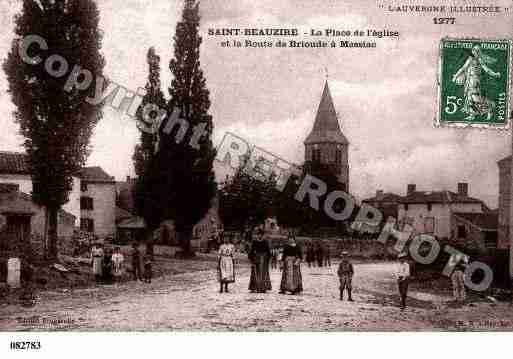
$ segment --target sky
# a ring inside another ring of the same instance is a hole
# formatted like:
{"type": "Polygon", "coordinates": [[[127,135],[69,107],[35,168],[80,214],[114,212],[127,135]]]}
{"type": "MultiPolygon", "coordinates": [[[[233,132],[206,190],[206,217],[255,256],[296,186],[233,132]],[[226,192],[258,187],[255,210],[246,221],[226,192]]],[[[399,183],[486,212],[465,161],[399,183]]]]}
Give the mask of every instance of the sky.
{"type": "MultiPolygon", "coordinates": [[[[415,183],[419,190],[457,190],[457,182],[468,182],[470,195],[483,199],[490,207],[496,207],[498,196],[498,160],[512,153],[510,130],[435,128],[432,123],[436,110],[436,85],[439,41],[443,36],[500,38],[511,37],[513,17],[505,15],[458,16],[456,25],[433,25],[433,14],[403,14],[386,12],[370,0],[202,0],[201,5],[201,62],[210,92],[211,110],[215,125],[214,144],[218,143],[226,132],[234,133],[288,161],[301,164],[304,156],[304,140],[311,129],[324,84],[327,76],[342,130],[349,140],[350,190],[359,200],[371,196],[379,189],[404,195],[407,183],[415,183]],[[314,28],[395,30],[400,32],[399,39],[377,39],[377,49],[220,48],[221,37],[207,36],[208,28],[240,28],[271,27],[289,28],[296,27],[302,32],[314,28]]],[[[162,81],[165,94],[171,79],[168,64],[173,52],[173,35],[182,7],[182,1],[162,0],[98,0],[104,37],[102,51],[107,62],[104,73],[115,82],[134,90],[145,85],[147,77],[146,50],[153,45],[161,57],[162,81]]],[[[106,106],[103,118],[95,130],[88,165],[99,165],[119,180],[134,174],[131,157],[139,136],[133,118],[106,106]]],[[[11,114],[13,110],[4,73],[0,70],[0,150],[21,150],[22,139],[11,114]]],[[[13,37],[13,16],[19,11],[21,0],[1,0],[0,5],[0,24],[4,30],[0,35],[0,61],[6,57],[13,37]]],[[[447,2],[418,0],[417,4],[441,4],[447,2]]],[[[403,4],[397,1],[380,1],[385,4],[403,4]]],[[[509,1],[499,0],[494,4],[507,5],[509,1]]],[[[222,177],[223,170],[218,168],[218,176],[222,177]]],[[[463,5],[466,1],[454,1],[463,5]]]]}

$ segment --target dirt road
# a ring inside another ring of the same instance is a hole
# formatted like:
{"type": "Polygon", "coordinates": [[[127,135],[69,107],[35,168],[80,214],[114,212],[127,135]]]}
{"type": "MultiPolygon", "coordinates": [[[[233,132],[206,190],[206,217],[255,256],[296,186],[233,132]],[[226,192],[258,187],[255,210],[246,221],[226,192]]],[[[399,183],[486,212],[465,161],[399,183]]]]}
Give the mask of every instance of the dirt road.
{"type": "Polygon", "coordinates": [[[152,284],[130,282],[119,285],[101,286],[67,292],[51,292],[41,293],[39,302],[34,308],[23,308],[13,305],[0,307],[0,331],[29,330],[76,330],[80,331],[143,330],[219,330],[223,331],[238,330],[259,331],[276,330],[313,331],[374,330],[503,330],[513,327],[513,312],[507,303],[475,303],[459,308],[450,305],[451,298],[447,295],[431,294],[414,289],[410,291],[409,307],[401,312],[397,306],[398,299],[393,276],[393,263],[355,264],[354,291],[355,302],[340,301],[338,297],[338,283],[335,264],[330,268],[310,268],[303,266],[304,293],[299,296],[277,294],[281,274],[275,270],[271,273],[273,290],[266,294],[252,294],[247,291],[249,273],[247,265],[240,265],[236,281],[228,294],[219,294],[214,269],[191,273],[168,276],[156,279],[152,284]]]}

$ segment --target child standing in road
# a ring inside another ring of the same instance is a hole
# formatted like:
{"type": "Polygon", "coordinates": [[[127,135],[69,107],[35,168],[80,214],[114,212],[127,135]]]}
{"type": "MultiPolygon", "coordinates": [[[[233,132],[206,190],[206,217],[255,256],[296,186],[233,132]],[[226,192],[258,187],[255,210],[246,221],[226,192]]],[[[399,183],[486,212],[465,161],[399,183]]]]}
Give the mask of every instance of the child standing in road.
{"type": "Polygon", "coordinates": [[[352,296],[352,278],[354,273],[353,264],[349,261],[348,256],[348,252],[343,250],[342,255],[342,259],[339,265],[337,273],[339,278],[340,286],[340,300],[343,300],[344,289],[347,289],[348,295],[348,301],[353,301],[352,296]]]}
{"type": "Polygon", "coordinates": [[[113,273],[116,282],[120,282],[123,272],[123,268],[124,258],[123,254],[121,254],[119,246],[114,249],[114,254],[112,255],[113,273]]]}
{"type": "Polygon", "coordinates": [[[151,256],[148,254],[146,254],[144,258],[144,281],[148,283],[151,283],[152,275],[152,263],[151,256]]]}

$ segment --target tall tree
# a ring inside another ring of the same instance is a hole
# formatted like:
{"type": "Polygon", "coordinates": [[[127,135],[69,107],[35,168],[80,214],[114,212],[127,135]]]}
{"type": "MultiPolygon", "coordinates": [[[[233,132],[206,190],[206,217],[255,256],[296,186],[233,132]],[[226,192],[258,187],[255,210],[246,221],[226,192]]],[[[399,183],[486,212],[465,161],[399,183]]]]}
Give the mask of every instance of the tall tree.
{"type": "MultiPolygon", "coordinates": [[[[49,50],[46,54],[58,54],[66,60],[70,67],[77,65],[92,72],[93,80],[102,75],[105,61],[100,53],[102,35],[98,29],[99,13],[94,0],[24,0],[21,12],[15,19],[15,38],[12,43],[12,48],[3,66],[9,83],[9,92],[16,107],[14,115],[23,136],[33,183],[32,195],[35,202],[46,207],[48,219],[48,256],[55,259],[58,253],[57,238],[58,210],[67,200],[73,184],[72,176],[76,176],[86,160],[89,153],[89,141],[95,126],[102,116],[101,108],[85,102],[86,97],[93,95],[95,86],[94,82],[88,91],[80,90],[76,88],[65,90],[64,86],[68,76],[57,77],[50,75],[44,61],[36,65],[24,62],[18,51],[19,44],[25,36],[35,34],[43,38],[47,43],[49,50]]],[[[63,69],[55,63],[50,67],[54,72],[63,69]]],[[[40,49],[42,58],[45,53],[40,49]]]]}
{"type": "Polygon", "coordinates": [[[160,126],[158,151],[150,166],[152,177],[148,184],[153,192],[146,199],[156,218],[173,220],[182,249],[179,255],[189,257],[194,255],[190,245],[193,227],[207,212],[216,193],[216,185],[213,167],[215,152],[212,142],[213,121],[208,112],[210,106],[209,93],[200,63],[200,45],[202,40],[199,34],[199,4],[194,0],[186,0],[181,19],[177,24],[174,39],[174,56],[169,65],[173,78],[169,91],[171,97],[167,108],[168,114],[172,114],[175,109],[179,109],[181,120],[176,124],[172,115],[160,126]]]}
{"type": "Polygon", "coordinates": [[[233,227],[242,232],[248,227],[251,233],[256,225],[263,224],[265,219],[273,214],[278,204],[277,199],[280,193],[276,188],[275,176],[261,177],[255,176],[253,171],[247,171],[248,162],[246,159],[231,178],[230,176],[222,185],[219,191],[219,212],[225,228],[233,227]]]}
{"type": "Polygon", "coordinates": [[[155,125],[160,120],[159,108],[165,111],[166,103],[161,87],[160,74],[160,58],[152,46],[147,53],[147,60],[149,71],[147,83],[145,87],[146,93],[136,114],[136,118],[140,131],[140,142],[134,148],[133,160],[135,172],[137,176],[136,184],[134,190],[135,207],[138,215],[141,215],[148,222],[152,221],[150,217],[154,217],[151,211],[145,211],[145,200],[147,187],[145,183],[149,167],[155,151],[156,139],[155,125]]]}

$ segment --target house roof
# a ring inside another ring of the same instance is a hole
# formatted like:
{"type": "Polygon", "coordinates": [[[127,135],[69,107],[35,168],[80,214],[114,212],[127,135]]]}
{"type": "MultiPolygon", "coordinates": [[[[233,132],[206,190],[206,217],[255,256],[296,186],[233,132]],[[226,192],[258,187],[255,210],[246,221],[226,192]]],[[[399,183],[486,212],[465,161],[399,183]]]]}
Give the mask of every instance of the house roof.
{"type": "MultiPolygon", "coordinates": [[[[27,155],[24,153],[16,152],[0,151],[0,174],[22,174],[30,175],[30,172],[27,159],[27,155]]],[[[114,183],[114,178],[110,176],[99,166],[95,166],[93,167],[84,167],[81,169],[79,177],[84,180],[90,182],[97,182],[114,183]]]]}
{"type": "Polygon", "coordinates": [[[376,196],[362,200],[362,202],[400,202],[402,198],[401,196],[393,193],[387,192],[389,193],[384,193],[380,196],[376,196]]]}
{"type": "Polygon", "coordinates": [[[446,191],[415,191],[405,196],[401,197],[400,203],[412,204],[419,203],[419,204],[426,203],[475,203],[484,204],[481,200],[467,196],[463,195],[450,191],[444,190],[446,191]]]}
{"type": "Polygon", "coordinates": [[[142,229],[146,228],[146,225],[144,219],[140,217],[136,216],[132,216],[131,218],[128,218],[121,221],[117,224],[117,228],[120,229],[142,229]]]}
{"type": "Polygon", "coordinates": [[[119,222],[125,219],[133,217],[133,214],[122,208],[118,206],[116,206],[116,222],[119,222]]]}
{"type": "Polygon", "coordinates": [[[39,211],[39,207],[31,200],[30,196],[24,193],[18,191],[16,185],[9,186],[7,185],[2,185],[0,193],[0,214],[30,215],[32,215],[39,211]]]}
{"type": "Polygon", "coordinates": [[[494,213],[454,213],[452,214],[469,222],[470,222],[476,226],[483,230],[498,230],[498,214],[494,213]]]}
{"type": "Polygon", "coordinates": [[[333,102],[327,81],[326,80],[321,99],[312,130],[305,140],[303,144],[309,144],[331,142],[347,145],[349,143],[346,137],[342,134],[333,102]]]}
{"type": "MultiPolygon", "coordinates": [[[[42,208],[32,201],[32,198],[29,194],[19,191],[19,184],[13,183],[0,183],[0,213],[21,214],[33,214],[37,212],[42,208]]],[[[62,209],[59,212],[59,216],[69,220],[74,220],[77,218],[72,214],[62,209]]]]}
{"type": "Polygon", "coordinates": [[[0,151],[0,174],[20,174],[29,175],[30,173],[27,161],[26,160],[26,154],[14,152],[0,151]]]}
{"type": "Polygon", "coordinates": [[[114,178],[108,175],[102,168],[98,166],[93,166],[95,167],[83,167],[80,172],[80,176],[79,177],[83,180],[88,182],[107,183],[115,183],[114,178]]]}

